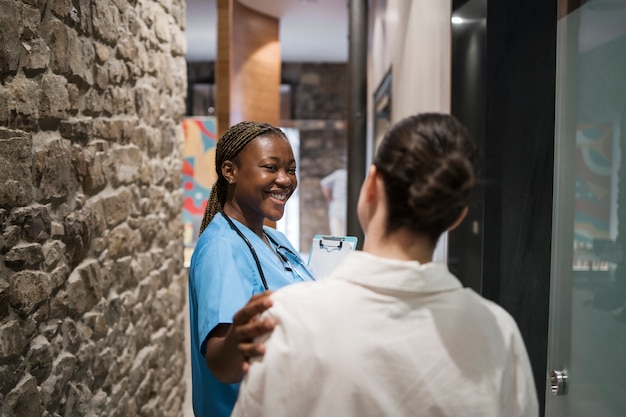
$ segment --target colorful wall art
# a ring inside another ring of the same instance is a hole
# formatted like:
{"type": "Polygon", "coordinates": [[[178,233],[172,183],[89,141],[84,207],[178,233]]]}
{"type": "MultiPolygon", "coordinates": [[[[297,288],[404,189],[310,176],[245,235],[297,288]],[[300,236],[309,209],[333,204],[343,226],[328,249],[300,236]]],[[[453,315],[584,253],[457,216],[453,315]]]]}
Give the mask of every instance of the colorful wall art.
{"type": "Polygon", "coordinates": [[[598,256],[598,252],[604,247],[611,243],[611,193],[613,173],[612,154],[614,130],[612,124],[579,124],[577,127],[574,172],[575,176],[574,213],[574,249],[575,253],[573,266],[575,271],[608,270],[608,265],[603,258],[598,256]]]}
{"type": "Polygon", "coordinates": [[[216,122],[214,117],[190,117],[184,119],[182,123],[184,131],[183,170],[182,174],[183,188],[183,213],[185,256],[185,264],[188,265],[199,234],[200,226],[211,188],[217,177],[214,166],[215,156],[215,149],[217,141],[216,132],[216,122]]]}

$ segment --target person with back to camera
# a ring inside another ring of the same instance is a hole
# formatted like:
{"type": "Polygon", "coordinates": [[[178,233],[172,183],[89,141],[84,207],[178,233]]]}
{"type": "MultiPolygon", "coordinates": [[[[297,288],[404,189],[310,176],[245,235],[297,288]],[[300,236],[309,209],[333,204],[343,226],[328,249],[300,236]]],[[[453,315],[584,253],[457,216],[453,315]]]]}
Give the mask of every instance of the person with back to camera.
{"type": "Polygon", "coordinates": [[[346,234],[347,194],[347,171],[344,167],[335,170],[320,180],[320,187],[323,195],[328,204],[328,212],[330,234],[336,236],[342,236],[346,234]]]}
{"type": "Polygon", "coordinates": [[[201,234],[193,253],[189,275],[189,297],[190,311],[193,408],[196,416],[229,416],[236,399],[239,385],[244,373],[246,352],[251,356],[262,353],[252,341],[253,337],[272,329],[272,320],[254,320],[257,314],[265,310],[271,303],[267,296],[270,291],[295,282],[314,280],[312,276],[286,237],[275,229],[263,226],[265,220],[277,221],[283,216],[285,204],[297,187],[296,164],[291,145],[282,130],[269,124],[254,122],[241,122],[229,128],[217,143],[215,164],[218,178],[212,189],[201,226],[201,234]]]}
{"type": "Polygon", "coordinates": [[[265,355],[252,359],[241,388],[232,417],[328,416],[357,417],[377,416],[457,416],[496,417],[539,416],[537,395],[526,349],[515,321],[504,309],[466,288],[448,270],[445,264],[432,262],[434,248],[441,234],[456,227],[466,215],[469,196],[476,180],[477,149],[466,128],[450,115],[427,113],[406,118],[391,128],[384,137],[361,189],[357,207],[358,218],[366,236],[362,250],[351,253],[325,280],[290,286],[272,293],[272,307],[260,316],[275,320],[273,332],[256,340],[265,342],[265,355]]]}

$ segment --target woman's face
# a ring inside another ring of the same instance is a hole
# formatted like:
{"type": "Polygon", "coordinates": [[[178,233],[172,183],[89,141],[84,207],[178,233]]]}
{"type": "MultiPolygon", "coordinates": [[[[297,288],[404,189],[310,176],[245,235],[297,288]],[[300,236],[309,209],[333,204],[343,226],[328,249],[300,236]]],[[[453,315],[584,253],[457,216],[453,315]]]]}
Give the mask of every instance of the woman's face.
{"type": "Polygon", "coordinates": [[[276,221],[283,217],[285,204],[297,187],[296,164],[292,149],[288,140],[282,136],[271,134],[258,137],[251,141],[238,155],[238,166],[234,167],[233,176],[235,185],[232,203],[238,206],[245,219],[249,221],[262,221],[266,218],[272,221],[276,221]]]}

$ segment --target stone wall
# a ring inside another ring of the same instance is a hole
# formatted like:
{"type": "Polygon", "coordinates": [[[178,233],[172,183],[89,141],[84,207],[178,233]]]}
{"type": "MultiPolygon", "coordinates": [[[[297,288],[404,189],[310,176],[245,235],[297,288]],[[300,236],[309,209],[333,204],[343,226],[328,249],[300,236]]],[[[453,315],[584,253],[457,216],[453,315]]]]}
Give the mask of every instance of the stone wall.
{"type": "Polygon", "coordinates": [[[298,120],[346,120],[347,116],[347,65],[342,63],[283,63],[282,68],[282,83],[290,85],[292,92],[292,100],[291,119],[298,120]]]}
{"type": "Polygon", "coordinates": [[[0,416],[181,416],[185,389],[185,359],[184,330],[186,279],[182,261],[181,118],[185,111],[186,82],[183,0],[0,0],[0,295],[0,416]]]}

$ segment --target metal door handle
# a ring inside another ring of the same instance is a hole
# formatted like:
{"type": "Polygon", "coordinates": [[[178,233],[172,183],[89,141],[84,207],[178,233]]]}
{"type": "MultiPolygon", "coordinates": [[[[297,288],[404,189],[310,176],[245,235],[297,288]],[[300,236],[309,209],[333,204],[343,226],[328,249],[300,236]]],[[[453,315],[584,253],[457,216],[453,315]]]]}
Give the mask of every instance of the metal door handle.
{"type": "Polygon", "coordinates": [[[556,396],[566,395],[567,393],[568,376],[566,370],[552,370],[550,376],[551,393],[556,396]]]}

